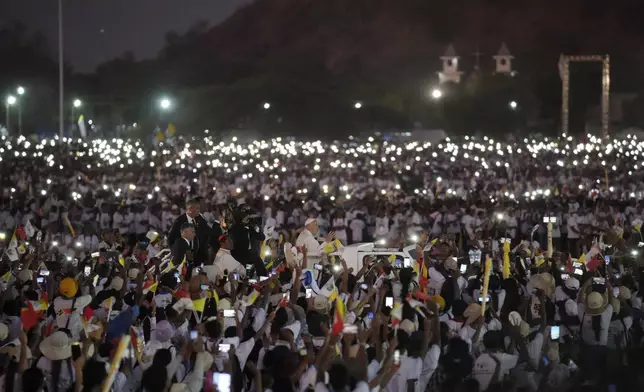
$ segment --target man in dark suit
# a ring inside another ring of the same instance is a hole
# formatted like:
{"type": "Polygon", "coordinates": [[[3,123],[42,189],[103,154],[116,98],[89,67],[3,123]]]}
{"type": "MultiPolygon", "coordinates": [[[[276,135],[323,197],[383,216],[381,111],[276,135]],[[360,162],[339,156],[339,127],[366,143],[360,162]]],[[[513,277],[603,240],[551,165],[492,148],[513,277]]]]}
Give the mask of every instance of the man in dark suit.
{"type": "Polygon", "coordinates": [[[264,239],[264,235],[257,224],[252,218],[252,213],[246,206],[242,206],[235,212],[235,221],[228,230],[228,234],[233,241],[234,247],[230,254],[243,265],[252,264],[255,268],[255,273],[259,276],[268,276],[268,272],[265,267],[262,259],[259,254],[259,245],[264,239]]]}
{"type": "Polygon", "coordinates": [[[196,239],[196,234],[194,225],[186,222],[180,228],[181,237],[172,244],[171,254],[174,265],[179,265],[185,257],[188,265],[193,265],[194,256],[196,251],[195,245],[196,239]]]}
{"type": "MultiPolygon", "coordinates": [[[[200,213],[200,201],[195,198],[188,200],[186,206],[186,213],[178,217],[173,224],[168,236],[168,243],[173,250],[175,243],[182,237],[182,228],[184,224],[188,223],[192,225],[194,229],[195,235],[193,242],[193,260],[195,265],[200,265],[208,260],[208,248],[212,231],[204,217],[200,213]]],[[[181,262],[180,258],[177,262],[181,262]]]]}

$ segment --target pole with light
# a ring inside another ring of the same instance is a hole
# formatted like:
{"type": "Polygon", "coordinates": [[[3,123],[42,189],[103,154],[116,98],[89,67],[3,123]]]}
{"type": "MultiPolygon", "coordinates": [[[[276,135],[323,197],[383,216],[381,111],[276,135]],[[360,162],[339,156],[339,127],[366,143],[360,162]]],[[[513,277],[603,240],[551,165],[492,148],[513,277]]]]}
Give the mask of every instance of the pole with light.
{"type": "MultiPolygon", "coordinates": [[[[21,101],[17,101],[18,115],[18,121],[19,135],[22,135],[22,116],[21,101]]],[[[25,90],[22,86],[18,86],[17,89],[17,94],[21,97],[25,94],[25,90]]]]}
{"type": "Polygon", "coordinates": [[[58,63],[59,71],[59,135],[61,139],[63,137],[64,129],[64,65],[63,42],[63,9],[62,0],[58,0],[58,55],[59,65],[58,63]]]}
{"type": "Polygon", "coordinates": [[[17,100],[15,96],[9,95],[6,99],[5,103],[6,109],[6,126],[7,132],[10,132],[10,107],[16,104],[17,100]]]}
{"type": "Polygon", "coordinates": [[[75,117],[76,113],[76,109],[78,109],[82,106],[82,102],[81,100],[77,98],[72,103],[71,114],[71,118],[70,137],[74,136],[73,135],[73,132],[75,128],[75,122],[76,118],[75,117]]]}

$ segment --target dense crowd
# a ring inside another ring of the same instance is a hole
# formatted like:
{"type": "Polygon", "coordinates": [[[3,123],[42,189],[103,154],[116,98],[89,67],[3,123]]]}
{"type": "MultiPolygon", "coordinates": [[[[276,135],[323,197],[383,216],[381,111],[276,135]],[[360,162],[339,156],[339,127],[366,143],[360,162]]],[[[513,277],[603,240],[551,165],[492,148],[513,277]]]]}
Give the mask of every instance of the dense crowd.
{"type": "Polygon", "coordinates": [[[600,140],[590,135],[576,139],[569,137],[497,141],[482,136],[432,142],[394,142],[371,138],[329,143],[277,139],[247,143],[200,138],[150,146],[132,140],[2,139],[0,145],[1,190],[0,235],[3,251],[1,268],[0,383],[5,391],[320,391],[617,391],[644,388],[640,374],[643,331],[640,291],[644,177],[640,157],[644,143],[635,138],[600,140]],[[352,245],[376,243],[372,253],[353,260],[352,245]],[[410,260],[398,259],[403,247],[410,260]]]}

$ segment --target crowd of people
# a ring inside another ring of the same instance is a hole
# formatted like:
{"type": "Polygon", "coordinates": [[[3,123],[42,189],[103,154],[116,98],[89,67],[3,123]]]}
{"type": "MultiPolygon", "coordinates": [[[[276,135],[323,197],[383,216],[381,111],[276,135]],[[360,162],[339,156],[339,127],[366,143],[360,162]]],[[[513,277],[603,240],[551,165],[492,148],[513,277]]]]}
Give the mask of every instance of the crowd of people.
{"type": "Polygon", "coordinates": [[[147,146],[135,140],[1,139],[0,144],[1,195],[0,236],[3,252],[0,274],[0,389],[7,391],[310,391],[464,392],[469,391],[617,391],[644,388],[644,381],[636,369],[644,363],[641,280],[644,162],[639,160],[644,144],[635,138],[600,140],[590,135],[580,138],[568,137],[497,141],[484,137],[462,137],[432,142],[355,139],[331,143],[276,139],[243,143],[205,138],[180,139],[173,145],[147,146]],[[376,243],[379,253],[350,263],[346,251],[351,244],[376,243]],[[410,259],[401,264],[393,253],[411,246],[410,259]]]}

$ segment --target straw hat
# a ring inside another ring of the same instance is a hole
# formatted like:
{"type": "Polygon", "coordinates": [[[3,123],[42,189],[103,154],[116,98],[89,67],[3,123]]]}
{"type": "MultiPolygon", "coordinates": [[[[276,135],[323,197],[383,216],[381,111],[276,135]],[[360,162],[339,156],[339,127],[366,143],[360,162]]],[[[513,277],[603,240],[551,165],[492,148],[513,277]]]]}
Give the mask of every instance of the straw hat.
{"type": "Polygon", "coordinates": [[[466,324],[471,324],[478,319],[481,315],[482,310],[481,305],[480,305],[476,303],[473,303],[469,305],[468,306],[463,313],[463,315],[466,319],[466,324]]]}
{"type": "Polygon", "coordinates": [[[72,342],[65,332],[60,331],[56,331],[40,343],[39,348],[42,354],[47,358],[54,361],[70,358],[72,354],[72,342]]]}
{"type": "Polygon", "coordinates": [[[629,288],[624,286],[620,286],[619,289],[619,297],[620,299],[629,300],[632,298],[632,294],[629,288]]]}
{"type": "Polygon", "coordinates": [[[547,297],[551,298],[554,294],[555,289],[554,284],[554,278],[548,273],[541,273],[531,277],[529,282],[533,288],[538,289],[543,291],[547,297]]]}
{"type": "Polygon", "coordinates": [[[589,293],[584,300],[586,313],[591,316],[596,316],[602,314],[606,308],[609,302],[608,297],[606,293],[602,294],[594,291],[589,293]]]}

